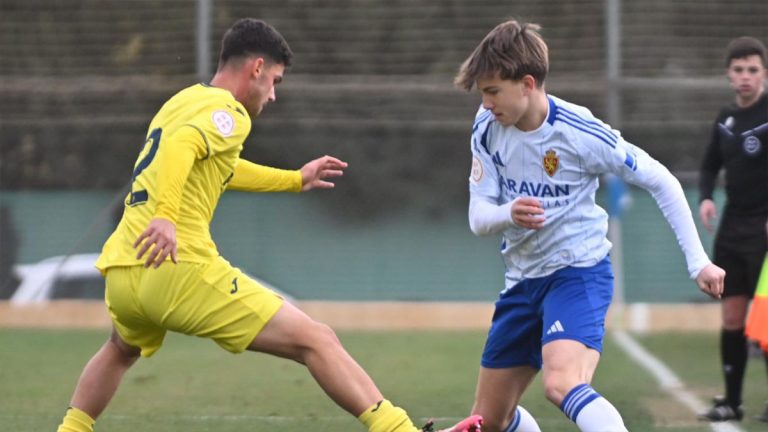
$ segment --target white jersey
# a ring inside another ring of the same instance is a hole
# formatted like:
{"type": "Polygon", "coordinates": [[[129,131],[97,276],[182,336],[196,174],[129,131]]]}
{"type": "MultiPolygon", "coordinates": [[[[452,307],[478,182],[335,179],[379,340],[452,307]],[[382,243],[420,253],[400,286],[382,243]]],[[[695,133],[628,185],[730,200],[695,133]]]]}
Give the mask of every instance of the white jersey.
{"type": "Polygon", "coordinates": [[[611,247],[607,237],[608,214],[594,202],[601,174],[611,173],[650,192],[673,230],[686,258],[689,275],[693,279],[710,262],[701,243],[681,186],[666,168],[641,149],[625,141],[618,132],[594,117],[589,110],[548,95],[549,109],[546,119],[538,129],[528,132],[522,131],[513,126],[504,127],[497,122],[491,111],[480,108],[476,116],[471,141],[473,161],[470,179],[470,201],[469,218],[472,231],[478,235],[502,233],[501,253],[506,266],[505,285],[507,290],[524,279],[546,276],[565,266],[586,267],[595,265],[606,257],[611,247]],[[523,228],[514,224],[511,215],[512,200],[525,196],[538,198],[544,209],[545,224],[538,230],[523,228]]]}

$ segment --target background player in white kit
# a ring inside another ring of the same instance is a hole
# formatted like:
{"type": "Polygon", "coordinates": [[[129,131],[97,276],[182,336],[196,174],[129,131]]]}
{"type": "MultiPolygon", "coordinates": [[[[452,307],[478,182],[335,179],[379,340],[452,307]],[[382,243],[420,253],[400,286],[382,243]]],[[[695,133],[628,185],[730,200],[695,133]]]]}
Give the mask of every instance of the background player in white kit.
{"type": "Polygon", "coordinates": [[[687,262],[688,272],[703,292],[718,298],[723,290],[724,271],[710,262],[702,246],[680,184],[666,168],[595,117],[587,109],[546,94],[544,83],[548,70],[548,50],[535,25],[509,21],[499,25],[488,34],[461,67],[454,83],[467,91],[476,85],[482,96],[482,106],[476,116],[471,139],[473,159],[470,186],[469,222],[476,235],[502,234],[501,252],[506,266],[505,287],[498,300],[482,357],[473,412],[485,417],[484,432],[539,431],[533,419],[517,406],[522,394],[542,366],[546,397],[560,408],[583,431],[627,431],[616,408],[590,386],[602,349],[605,316],[613,293],[606,212],[594,203],[599,175],[611,173],[650,192],[675,233],[687,262]]]}

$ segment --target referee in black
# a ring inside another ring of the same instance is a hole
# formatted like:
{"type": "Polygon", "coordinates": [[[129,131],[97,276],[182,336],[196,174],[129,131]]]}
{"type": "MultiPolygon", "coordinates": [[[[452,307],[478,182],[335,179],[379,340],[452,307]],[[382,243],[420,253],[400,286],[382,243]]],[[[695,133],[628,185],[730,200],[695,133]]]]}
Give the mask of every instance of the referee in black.
{"type": "MultiPolygon", "coordinates": [[[[701,420],[714,421],[741,420],[744,414],[741,406],[742,386],[748,355],[747,342],[744,331],[749,304],[754,294],[767,246],[768,196],[768,96],[765,91],[766,71],[766,47],[761,41],[750,37],[741,37],[729,42],[726,59],[727,75],[736,100],[725,106],[715,120],[700,172],[700,217],[705,228],[712,233],[717,211],[712,196],[719,170],[724,169],[726,202],[714,243],[714,263],[726,270],[726,276],[722,304],[722,327],[720,341],[720,349],[725,381],[725,396],[714,397],[712,408],[700,415],[701,420]]],[[[768,423],[768,406],[766,411],[755,418],[768,423]]],[[[763,353],[766,357],[768,367],[768,353],[763,353]]]]}

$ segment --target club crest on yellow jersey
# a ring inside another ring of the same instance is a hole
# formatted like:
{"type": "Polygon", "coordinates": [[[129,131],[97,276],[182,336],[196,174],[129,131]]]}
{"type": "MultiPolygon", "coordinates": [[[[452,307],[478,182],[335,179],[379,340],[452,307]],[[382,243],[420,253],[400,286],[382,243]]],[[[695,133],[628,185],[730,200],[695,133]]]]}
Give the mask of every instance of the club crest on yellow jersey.
{"type": "Polygon", "coordinates": [[[546,173],[551,177],[555,174],[559,166],[559,158],[554,150],[550,149],[545,152],[543,160],[543,166],[546,173]]]}
{"type": "Polygon", "coordinates": [[[224,110],[216,110],[212,115],[212,120],[217,130],[221,133],[223,137],[229,137],[232,133],[235,128],[235,122],[233,116],[228,112],[224,110]]]}

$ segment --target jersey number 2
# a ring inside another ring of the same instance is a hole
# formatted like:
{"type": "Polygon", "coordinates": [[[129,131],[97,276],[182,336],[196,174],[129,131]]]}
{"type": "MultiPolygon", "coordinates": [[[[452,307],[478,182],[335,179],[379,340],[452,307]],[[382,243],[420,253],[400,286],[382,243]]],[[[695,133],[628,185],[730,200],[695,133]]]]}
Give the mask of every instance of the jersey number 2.
{"type": "Polygon", "coordinates": [[[152,161],[157,153],[162,133],[162,128],[156,128],[150,133],[145,142],[143,152],[149,145],[149,148],[145,155],[136,165],[132,174],[132,189],[127,204],[129,206],[133,206],[145,203],[148,199],[148,193],[146,189],[137,190],[133,190],[136,179],[142,172],[152,161]]]}

